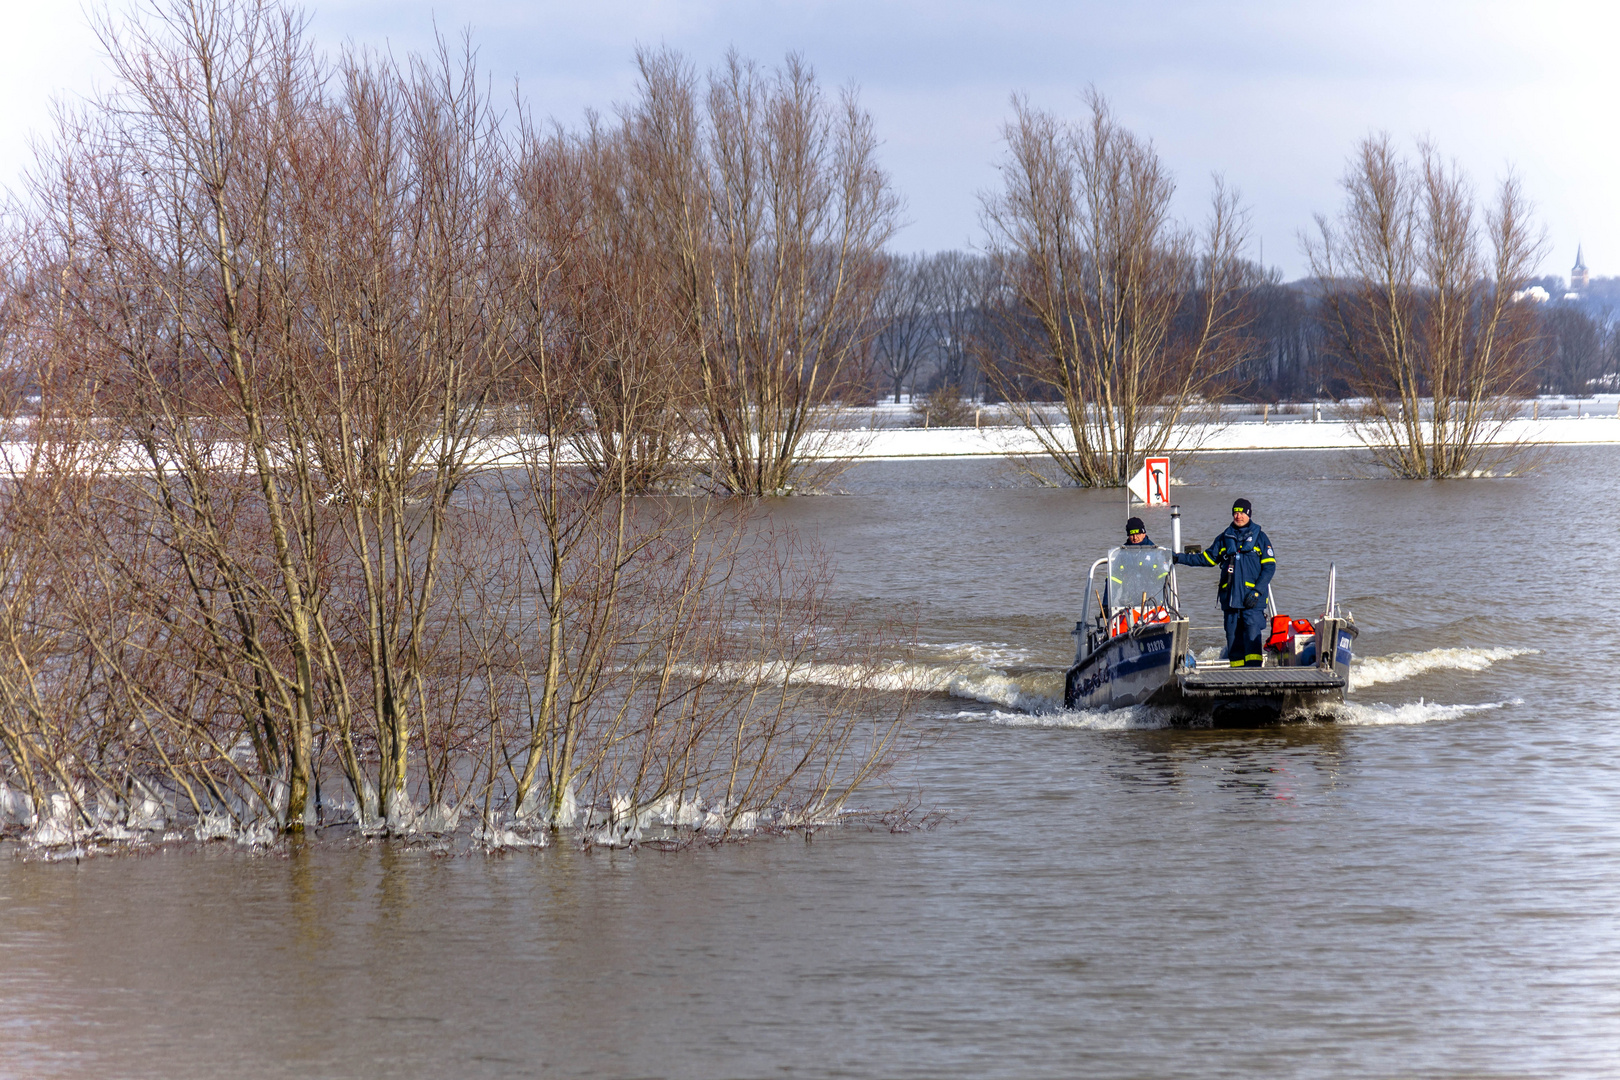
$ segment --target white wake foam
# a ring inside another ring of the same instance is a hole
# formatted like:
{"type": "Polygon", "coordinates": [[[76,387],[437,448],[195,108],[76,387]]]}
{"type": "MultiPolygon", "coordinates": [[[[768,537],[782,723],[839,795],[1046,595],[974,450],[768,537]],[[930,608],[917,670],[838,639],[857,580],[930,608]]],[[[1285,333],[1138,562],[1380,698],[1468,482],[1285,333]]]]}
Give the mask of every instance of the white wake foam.
{"type": "Polygon", "coordinates": [[[1021,714],[1045,715],[1062,707],[1064,672],[1035,672],[1013,675],[986,669],[964,667],[948,671],[927,673],[919,688],[1016,710],[1021,714]]]}
{"type": "Polygon", "coordinates": [[[856,665],[814,662],[795,663],[771,662],[722,666],[702,671],[729,681],[771,684],[815,685],[842,688],[861,686],[884,691],[934,693],[1030,712],[1047,711],[1061,707],[1064,673],[1060,670],[1009,674],[986,663],[970,662],[940,664],[895,661],[871,665],[856,665]]]}
{"type": "Polygon", "coordinates": [[[1522,704],[1522,699],[1472,704],[1446,705],[1421,700],[1402,704],[1348,703],[1334,707],[1326,717],[1343,726],[1357,726],[1416,725],[1457,719],[1471,714],[1496,710],[1508,706],[1522,704]]]}
{"type": "Polygon", "coordinates": [[[938,656],[945,663],[905,665],[912,689],[995,705],[1028,713],[1046,713],[1062,707],[1064,671],[1025,671],[1011,675],[1003,669],[1029,662],[1031,651],[1002,643],[959,642],[920,646],[921,651],[938,656]]]}
{"type": "Polygon", "coordinates": [[[1499,661],[1539,651],[1531,649],[1496,648],[1439,648],[1420,652],[1391,654],[1387,656],[1363,658],[1353,662],[1350,678],[1350,690],[1362,689],[1378,684],[1402,681],[1431,670],[1442,669],[1480,671],[1499,661]]]}
{"type": "MultiPolygon", "coordinates": [[[[959,712],[947,718],[989,723],[1013,728],[1046,728],[1100,731],[1134,731],[1167,729],[1188,718],[1176,709],[1134,706],[1112,710],[1061,710],[1035,714],[994,710],[988,713],[959,712]]],[[[1494,702],[1449,705],[1421,700],[1396,705],[1347,703],[1325,707],[1293,720],[1309,723],[1326,723],[1341,726],[1410,726],[1457,719],[1522,703],[1522,699],[1494,702]]]]}
{"type": "Polygon", "coordinates": [[[1029,649],[1002,642],[962,641],[964,642],[921,643],[916,646],[918,652],[934,657],[945,663],[973,663],[996,666],[1014,666],[1029,662],[1034,654],[1029,649]]]}
{"type": "Polygon", "coordinates": [[[989,712],[959,712],[946,718],[989,723],[1000,726],[1020,728],[1046,728],[1103,731],[1157,730],[1172,727],[1178,715],[1175,711],[1141,706],[1110,710],[1059,710],[1034,713],[993,710],[989,712]]]}
{"type": "Polygon", "coordinates": [[[880,684],[881,688],[939,694],[1017,710],[1022,713],[1046,713],[1061,708],[1065,673],[1061,671],[1039,671],[1009,674],[986,665],[969,663],[949,666],[922,664],[901,664],[886,672],[880,684]]]}
{"type": "MultiPolygon", "coordinates": [[[[1028,650],[997,642],[955,642],[919,646],[928,659],[916,661],[894,661],[873,666],[820,663],[763,663],[723,672],[722,677],[740,680],[849,687],[857,684],[883,690],[940,694],[1015,711],[989,713],[990,721],[1014,726],[1042,726],[1097,730],[1142,730],[1169,726],[1177,714],[1172,710],[1130,708],[1094,712],[1062,709],[1064,671],[1055,669],[1007,672],[1032,658],[1028,650]]],[[[1357,659],[1351,670],[1351,690],[1402,681],[1433,670],[1481,671],[1499,661],[1538,651],[1533,649],[1461,647],[1357,659]]],[[[1362,718],[1340,718],[1347,723],[1417,723],[1446,718],[1432,711],[1454,707],[1468,711],[1487,706],[1440,706],[1421,702],[1402,706],[1352,705],[1346,708],[1376,710],[1362,718]],[[1391,719],[1388,710],[1415,709],[1424,719],[1391,719]]]]}

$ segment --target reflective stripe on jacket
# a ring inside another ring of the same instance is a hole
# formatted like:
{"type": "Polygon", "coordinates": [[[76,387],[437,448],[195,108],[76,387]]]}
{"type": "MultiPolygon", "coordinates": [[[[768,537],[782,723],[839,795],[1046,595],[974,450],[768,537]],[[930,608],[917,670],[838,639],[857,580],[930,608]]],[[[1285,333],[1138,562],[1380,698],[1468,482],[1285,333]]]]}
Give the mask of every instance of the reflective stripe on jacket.
{"type": "Polygon", "coordinates": [[[1221,567],[1222,573],[1217,586],[1217,597],[1224,610],[1236,610],[1263,605],[1276,564],[1270,539],[1253,520],[1242,529],[1232,524],[1202,552],[1191,554],[1174,554],[1177,564],[1193,566],[1221,567]]]}

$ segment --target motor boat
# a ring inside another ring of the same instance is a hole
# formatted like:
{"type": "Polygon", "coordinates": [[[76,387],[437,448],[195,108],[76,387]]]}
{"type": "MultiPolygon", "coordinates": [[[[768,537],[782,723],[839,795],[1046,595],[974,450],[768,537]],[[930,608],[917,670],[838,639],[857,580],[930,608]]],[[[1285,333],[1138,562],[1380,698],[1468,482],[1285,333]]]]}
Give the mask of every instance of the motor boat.
{"type": "MultiPolygon", "coordinates": [[[[1111,709],[1139,705],[1166,707],[1181,712],[1187,721],[1245,725],[1273,722],[1344,702],[1353,645],[1358,633],[1352,615],[1340,612],[1336,597],[1336,566],[1329,569],[1326,603],[1318,619],[1296,618],[1278,612],[1267,597],[1268,634],[1261,666],[1233,667],[1226,659],[1200,661],[1191,649],[1192,626],[1182,611],[1171,548],[1128,545],[1114,548],[1091,566],[1081,619],[1071,633],[1076,637],[1076,657],[1066,676],[1064,702],[1067,709],[1111,709]],[[1098,571],[1106,570],[1106,578],[1099,583],[1098,571]]],[[[1172,507],[1173,535],[1179,544],[1179,509],[1172,507]]]]}

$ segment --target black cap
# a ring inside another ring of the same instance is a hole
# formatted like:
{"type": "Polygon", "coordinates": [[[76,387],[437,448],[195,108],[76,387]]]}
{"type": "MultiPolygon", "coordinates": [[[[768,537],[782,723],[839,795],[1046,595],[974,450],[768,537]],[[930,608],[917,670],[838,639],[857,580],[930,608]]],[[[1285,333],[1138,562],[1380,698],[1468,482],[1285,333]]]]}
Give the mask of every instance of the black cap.
{"type": "Polygon", "coordinates": [[[1145,526],[1141,518],[1132,516],[1128,519],[1126,527],[1126,534],[1145,533],[1145,526]]]}
{"type": "Polygon", "coordinates": [[[1246,498],[1239,498],[1234,500],[1233,509],[1234,514],[1240,511],[1246,514],[1252,514],[1252,503],[1246,498]]]}

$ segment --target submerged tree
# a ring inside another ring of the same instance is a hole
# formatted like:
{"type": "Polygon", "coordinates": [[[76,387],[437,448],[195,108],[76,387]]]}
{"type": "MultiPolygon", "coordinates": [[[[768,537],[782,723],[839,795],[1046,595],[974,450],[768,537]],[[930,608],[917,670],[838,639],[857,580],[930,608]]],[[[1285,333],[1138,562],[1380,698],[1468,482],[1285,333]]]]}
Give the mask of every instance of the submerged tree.
{"type": "Polygon", "coordinates": [[[1091,92],[1089,121],[1073,125],[1015,98],[1014,119],[1003,128],[1008,150],[1001,191],[982,196],[989,252],[1018,305],[1009,310],[1004,335],[1009,359],[988,370],[1008,400],[1057,401],[1059,415],[1036,404],[1020,408],[1020,417],[1064,475],[1081,486],[1117,486],[1126,482],[1143,453],[1188,449],[1198,430],[1186,422],[1240,356],[1236,347],[1243,322],[1244,266],[1238,258],[1246,222],[1236,194],[1217,183],[1202,236],[1176,222],[1170,212],[1175,183],[1150,144],[1119,125],[1103,97],[1091,92]]]}
{"type": "MultiPolygon", "coordinates": [[[[671,452],[669,416],[685,406],[660,380],[711,333],[679,299],[626,145],[500,129],[470,58],[390,59],[350,51],[331,64],[308,48],[302,15],[267,0],[163,0],[135,23],[103,26],[119,82],[111,95],[65,116],[57,139],[44,147],[0,264],[0,420],[9,439],[0,486],[0,754],[0,786],[20,792],[36,818],[71,830],[184,821],[201,835],[301,830],[337,815],[370,832],[447,831],[477,802],[485,833],[647,820],[657,807],[685,806],[703,829],[822,822],[892,761],[906,731],[904,695],[879,695],[870,658],[805,558],[701,507],[639,499],[671,452]],[[838,677],[803,678],[812,658],[838,677]]],[[[814,348],[836,370],[845,286],[818,275],[802,308],[780,298],[760,306],[797,350],[831,302],[833,337],[814,348]]],[[[826,386],[800,371],[801,418],[826,386]]],[[[782,123],[817,116],[767,95],[782,123]]],[[[824,269],[815,244],[781,261],[824,269]]],[[[748,285],[800,280],[762,267],[748,285]]],[[[756,395],[743,409],[749,423],[767,410],[756,395]]]]}
{"type": "Polygon", "coordinates": [[[684,343],[700,378],[699,465],[717,487],[730,493],[759,495],[789,491],[827,442],[829,410],[848,389],[864,385],[862,362],[884,265],[881,249],[894,230],[898,203],[876,158],[877,141],[870,118],[850,91],[829,102],[805,61],[792,55],[781,69],[769,73],[734,53],[707,80],[706,93],[678,54],[641,54],[642,97],[626,116],[627,149],[638,166],[647,212],[653,215],[666,279],[676,301],[684,343]]]}
{"type": "Polygon", "coordinates": [[[1531,305],[1515,305],[1513,298],[1537,262],[1543,244],[1530,222],[1528,204],[1515,177],[1501,182],[1493,205],[1481,212],[1468,177],[1425,142],[1415,163],[1400,156],[1387,134],[1363,139],[1342,182],[1348,199],[1336,222],[1318,216],[1319,236],[1305,245],[1313,273],[1322,283],[1321,311],[1354,393],[1367,400],[1358,424],[1362,438],[1379,462],[1399,476],[1440,478],[1471,474],[1513,449],[1497,445],[1501,430],[1530,380],[1535,321],[1531,305]]]}

